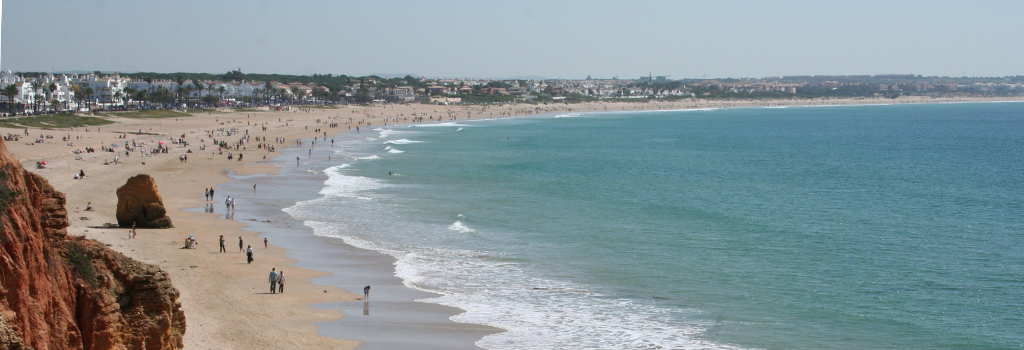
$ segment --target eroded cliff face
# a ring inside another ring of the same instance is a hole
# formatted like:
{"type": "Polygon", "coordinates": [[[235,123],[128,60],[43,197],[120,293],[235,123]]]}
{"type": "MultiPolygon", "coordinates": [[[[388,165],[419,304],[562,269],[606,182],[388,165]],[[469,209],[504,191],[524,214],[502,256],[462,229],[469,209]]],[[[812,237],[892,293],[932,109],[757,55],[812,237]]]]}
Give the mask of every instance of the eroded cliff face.
{"type": "Polygon", "coordinates": [[[160,350],[181,348],[185,325],[184,315],[180,308],[177,290],[172,286],[166,273],[154,266],[135,261],[93,240],[67,236],[67,215],[64,195],[51,187],[44,178],[26,171],[8,152],[0,140],[0,349],[27,349],[46,350],[83,349],[87,350],[130,349],[160,350]]]}

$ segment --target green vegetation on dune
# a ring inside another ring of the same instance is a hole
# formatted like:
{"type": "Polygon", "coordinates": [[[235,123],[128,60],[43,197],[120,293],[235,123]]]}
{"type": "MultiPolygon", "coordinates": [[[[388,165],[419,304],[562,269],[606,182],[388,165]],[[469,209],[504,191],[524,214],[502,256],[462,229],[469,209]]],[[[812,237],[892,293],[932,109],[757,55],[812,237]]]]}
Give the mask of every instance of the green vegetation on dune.
{"type": "Polygon", "coordinates": [[[106,116],[128,118],[166,118],[187,117],[192,116],[192,114],[170,110],[141,110],[143,111],[119,112],[113,112],[105,114],[106,116]]]}
{"type": "MultiPolygon", "coordinates": [[[[231,111],[228,111],[210,108],[198,108],[194,109],[188,109],[186,114],[194,115],[211,114],[222,114],[231,113],[231,111]]],[[[181,113],[180,111],[176,113],[181,113]]]]}
{"type": "Polygon", "coordinates": [[[57,114],[55,115],[46,115],[9,118],[0,119],[0,127],[7,128],[23,128],[27,127],[40,128],[66,128],[104,125],[113,123],[113,122],[102,118],[69,114],[57,114]]]}

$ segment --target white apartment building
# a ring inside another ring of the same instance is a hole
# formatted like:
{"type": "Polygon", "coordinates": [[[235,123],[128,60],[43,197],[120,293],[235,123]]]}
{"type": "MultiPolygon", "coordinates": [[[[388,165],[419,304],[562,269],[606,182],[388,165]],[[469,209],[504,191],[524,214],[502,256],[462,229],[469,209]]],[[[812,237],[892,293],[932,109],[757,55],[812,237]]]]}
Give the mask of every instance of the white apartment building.
{"type": "Polygon", "coordinates": [[[74,91],[71,88],[72,83],[70,78],[66,75],[54,76],[52,73],[40,78],[37,88],[37,93],[46,96],[47,104],[51,99],[63,105],[67,103],[73,103],[75,99],[74,91]],[[51,84],[56,89],[50,91],[51,84]]]}
{"type": "Polygon", "coordinates": [[[109,77],[105,77],[101,78],[91,74],[76,82],[83,87],[90,87],[93,91],[93,97],[103,101],[114,101],[115,99],[127,97],[125,90],[128,86],[128,79],[122,78],[116,75],[109,77]]]}
{"type": "Polygon", "coordinates": [[[21,81],[21,82],[14,83],[18,90],[18,94],[14,97],[15,103],[30,104],[35,102],[36,93],[32,83],[27,81],[21,81]]]}
{"type": "Polygon", "coordinates": [[[21,77],[14,74],[9,69],[5,71],[0,71],[0,89],[5,88],[16,83],[21,81],[21,77]]]}

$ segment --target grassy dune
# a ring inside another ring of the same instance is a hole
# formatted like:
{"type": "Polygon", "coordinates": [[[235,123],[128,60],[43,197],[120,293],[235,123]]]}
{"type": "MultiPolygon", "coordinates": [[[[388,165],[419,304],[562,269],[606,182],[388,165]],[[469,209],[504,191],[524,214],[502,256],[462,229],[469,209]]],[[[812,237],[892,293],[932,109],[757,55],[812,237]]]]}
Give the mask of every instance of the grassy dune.
{"type": "Polygon", "coordinates": [[[188,117],[193,115],[189,113],[180,112],[169,110],[147,110],[143,111],[117,112],[106,113],[105,115],[111,117],[134,118],[167,118],[188,117]]]}
{"type": "Polygon", "coordinates": [[[32,116],[0,119],[0,127],[9,128],[22,128],[26,127],[41,128],[66,128],[104,125],[113,123],[113,122],[102,118],[86,116],[81,116],[69,114],[58,114],[56,115],[50,115],[32,116]]]}

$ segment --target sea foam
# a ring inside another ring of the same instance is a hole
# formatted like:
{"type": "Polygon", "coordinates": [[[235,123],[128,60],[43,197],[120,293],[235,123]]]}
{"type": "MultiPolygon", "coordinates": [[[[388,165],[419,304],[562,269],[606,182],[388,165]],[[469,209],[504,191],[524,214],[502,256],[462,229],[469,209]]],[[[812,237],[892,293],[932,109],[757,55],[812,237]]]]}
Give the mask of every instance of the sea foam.
{"type": "Polygon", "coordinates": [[[389,144],[402,145],[407,144],[422,143],[423,141],[412,140],[406,139],[396,139],[398,140],[393,140],[385,141],[384,144],[389,144]]]}
{"type": "Polygon", "coordinates": [[[325,169],[324,173],[329,176],[319,194],[326,196],[346,197],[360,199],[372,199],[362,194],[364,192],[384,187],[384,184],[379,180],[367,177],[349,175],[345,174],[342,170],[350,167],[347,163],[325,169]]]}
{"type": "Polygon", "coordinates": [[[428,127],[465,127],[469,126],[469,125],[457,123],[455,122],[445,122],[441,123],[421,124],[413,125],[409,126],[412,127],[419,128],[428,127]]]}
{"type": "Polygon", "coordinates": [[[447,227],[449,228],[448,229],[452,231],[463,233],[471,233],[476,232],[476,231],[468,226],[466,226],[461,220],[457,220],[447,227]]]}
{"type": "MultiPolygon", "coordinates": [[[[489,350],[527,349],[741,349],[737,347],[707,341],[702,338],[709,325],[695,322],[690,324],[674,321],[679,311],[604,295],[578,284],[539,277],[514,259],[507,259],[482,251],[459,249],[417,247],[342,233],[349,231],[333,222],[305,221],[317,236],[335,238],[355,247],[379,252],[396,257],[395,274],[408,287],[440,295],[418,301],[461,308],[467,312],[452,316],[452,321],[490,325],[507,331],[480,338],[476,345],[489,350]]],[[[452,226],[469,228],[457,220],[452,226]]]]}
{"type": "Polygon", "coordinates": [[[383,139],[386,138],[390,137],[390,136],[398,133],[400,132],[392,129],[374,129],[379,131],[379,137],[383,139]]]}

